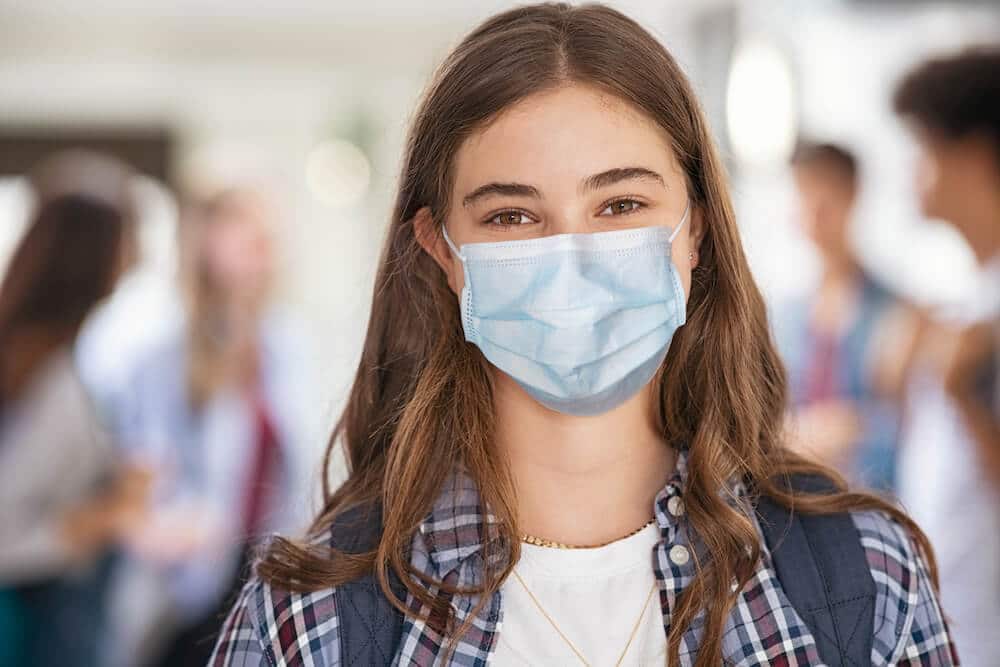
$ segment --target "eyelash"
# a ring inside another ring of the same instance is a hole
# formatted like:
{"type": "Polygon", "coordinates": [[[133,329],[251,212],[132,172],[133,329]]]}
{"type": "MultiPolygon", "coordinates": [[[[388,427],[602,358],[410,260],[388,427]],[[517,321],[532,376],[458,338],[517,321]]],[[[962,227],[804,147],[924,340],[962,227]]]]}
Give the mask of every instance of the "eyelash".
{"type": "MultiPolygon", "coordinates": [[[[631,203],[635,205],[630,210],[618,213],[612,213],[609,217],[620,217],[632,214],[646,208],[646,204],[632,197],[620,197],[608,201],[601,205],[601,215],[606,210],[618,204],[625,202],[631,203]]],[[[508,223],[494,222],[495,219],[512,214],[518,214],[530,218],[531,216],[526,212],[520,209],[505,209],[494,213],[484,220],[484,224],[500,228],[505,228],[514,227],[528,223],[508,223]]]]}
{"type": "Polygon", "coordinates": [[[621,197],[610,200],[602,205],[601,213],[619,203],[627,202],[635,204],[635,206],[629,210],[621,213],[613,214],[611,216],[618,217],[635,213],[645,208],[646,204],[632,197],[621,197]]]}
{"type": "Polygon", "coordinates": [[[528,223],[512,223],[494,222],[495,219],[504,217],[513,214],[518,214],[522,216],[530,218],[530,217],[525,211],[518,209],[505,209],[494,213],[484,220],[484,224],[500,228],[507,228],[519,226],[528,223]]]}

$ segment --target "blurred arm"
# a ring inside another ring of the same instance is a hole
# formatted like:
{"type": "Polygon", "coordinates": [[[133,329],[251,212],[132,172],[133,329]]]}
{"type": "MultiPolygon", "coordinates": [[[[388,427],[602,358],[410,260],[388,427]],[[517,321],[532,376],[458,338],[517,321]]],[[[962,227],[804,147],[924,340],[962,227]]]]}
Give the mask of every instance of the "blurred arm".
{"type": "Polygon", "coordinates": [[[5,510],[0,531],[0,580],[15,584],[27,582],[58,574],[67,569],[74,560],[72,553],[62,536],[60,522],[51,517],[35,521],[17,521],[16,514],[24,511],[15,506],[5,510]]]}
{"type": "Polygon", "coordinates": [[[894,402],[901,402],[905,392],[905,388],[924,340],[931,325],[931,321],[927,314],[912,305],[903,304],[895,307],[882,319],[874,334],[874,340],[870,348],[874,353],[870,361],[872,383],[877,393],[894,402]]]}
{"type": "Polygon", "coordinates": [[[1000,487],[1000,420],[989,404],[978,382],[984,371],[993,363],[997,353],[990,326],[985,323],[968,328],[958,333],[955,348],[945,372],[945,387],[954,401],[970,435],[976,443],[978,453],[985,473],[995,486],[1000,487]]]}
{"type": "Polygon", "coordinates": [[[73,548],[65,523],[71,511],[86,504],[90,489],[105,464],[102,445],[98,440],[103,436],[81,402],[74,386],[63,377],[54,377],[37,394],[27,397],[11,420],[4,441],[0,445],[3,458],[0,468],[0,579],[15,583],[58,574],[79,560],[81,553],[73,548]]]}
{"type": "Polygon", "coordinates": [[[985,472],[995,487],[1000,487],[1000,427],[995,416],[979,399],[966,397],[956,401],[961,415],[970,434],[976,442],[980,458],[985,472]]]}

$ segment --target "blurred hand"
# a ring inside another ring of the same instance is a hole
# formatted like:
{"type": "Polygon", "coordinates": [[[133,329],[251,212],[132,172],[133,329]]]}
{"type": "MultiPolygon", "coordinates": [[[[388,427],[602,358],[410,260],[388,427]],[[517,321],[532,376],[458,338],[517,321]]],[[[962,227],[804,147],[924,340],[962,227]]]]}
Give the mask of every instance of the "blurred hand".
{"type": "Polygon", "coordinates": [[[129,465],[121,470],[109,495],[109,501],[111,505],[112,521],[116,538],[123,540],[142,525],[148,516],[150,495],[154,478],[154,471],[145,466],[129,465]]]}
{"type": "Polygon", "coordinates": [[[79,561],[85,561],[90,559],[105,547],[113,534],[111,515],[102,499],[95,499],[75,507],[64,514],[61,525],[61,536],[73,559],[79,561]]]}
{"type": "Polygon", "coordinates": [[[850,458],[863,432],[863,423],[859,411],[854,403],[844,400],[832,400],[813,404],[801,410],[790,420],[788,441],[791,448],[800,453],[835,467],[840,467],[850,458]]]}
{"type": "Polygon", "coordinates": [[[83,560],[89,559],[112,543],[121,540],[135,526],[141,524],[146,514],[148,497],[153,475],[148,469],[129,466],[117,473],[110,487],[94,497],[78,505],[64,515],[62,522],[62,535],[69,549],[76,559],[83,560]]]}
{"type": "Polygon", "coordinates": [[[128,535],[127,544],[134,554],[151,562],[169,565],[185,561],[198,554],[223,545],[221,523],[216,512],[204,504],[189,501],[175,503],[171,506],[157,509],[135,530],[128,535]]]}

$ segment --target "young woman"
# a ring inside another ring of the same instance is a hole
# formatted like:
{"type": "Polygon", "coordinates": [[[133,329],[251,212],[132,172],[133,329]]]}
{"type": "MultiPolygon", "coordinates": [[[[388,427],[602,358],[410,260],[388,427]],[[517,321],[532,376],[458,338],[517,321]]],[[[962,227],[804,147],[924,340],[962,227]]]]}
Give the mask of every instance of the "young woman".
{"type": "Polygon", "coordinates": [[[378,277],[366,344],[351,398],[332,440],[345,446],[351,477],[331,495],[305,544],[275,539],[228,620],[214,655],[214,665],[450,664],[812,664],[835,662],[857,641],[877,664],[954,664],[948,637],[933,591],[931,550],[913,522],[884,502],[811,479],[822,493],[801,492],[793,473],[827,473],[784,450],[780,438],[786,384],[768,332],[765,308],[744,260],[719,158],[688,82],[660,43],[632,21],[607,7],[544,4],[507,11],[474,30],[446,59],[419,110],[406,149],[400,191],[378,277]],[[785,531],[790,544],[807,534],[801,568],[769,549],[768,526],[754,511],[792,506],[803,515],[785,531]],[[815,606],[791,604],[808,588],[819,595],[849,583],[852,548],[872,589],[815,606]],[[839,543],[810,527],[826,515],[847,520],[839,543]],[[826,575],[822,581],[805,571],[810,562],[826,575]]]}
{"type": "Polygon", "coordinates": [[[5,653],[0,662],[45,666],[71,664],[98,665],[98,643],[104,629],[103,615],[109,552],[132,532],[142,513],[149,475],[120,463],[77,373],[72,349],[86,316],[109,294],[135,254],[131,172],[110,158],[86,153],[67,153],[46,161],[33,175],[31,183],[36,199],[33,215],[8,267],[0,292],[0,598],[14,607],[23,630],[3,641],[3,651],[19,645],[22,653],[16,658],[5,653]]]}

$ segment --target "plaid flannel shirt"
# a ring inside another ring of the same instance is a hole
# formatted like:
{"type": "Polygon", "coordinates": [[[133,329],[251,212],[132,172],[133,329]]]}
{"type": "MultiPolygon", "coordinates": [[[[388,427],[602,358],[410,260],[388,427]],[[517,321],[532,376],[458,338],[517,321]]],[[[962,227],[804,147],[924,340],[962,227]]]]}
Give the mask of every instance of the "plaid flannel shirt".
{"type": "MultiPolygon", "coordinates": [[[[930,666],[959,664],[924,563],[917,555],[904,529],[881,512],[861,512],[852,514],[877,588],[872,665],[930,666]]],[[[309,593],[287,593],[255,580],[248,583],[225,623],[210,664],[214,667],[333,667],[341,664],[338,615],[333,589],[309,593]]],[[[730,665],[800,666],[821,664],[813,635],[786,597],[771,562],[761,531],[762,559],[729,615],[723,633],[723,664],[730,665]]],[[[479,584],[484,557],[479,528],[484,515],[475,486],[467,476],[455,475],[414,538],[411,562],[420,571],[449,584],[472,586],[479,584]]],[[[692,546],[682,511],[677,518],[667,509],[672,498],[683,496],[687,458],[681,454],[675,475],[657,497],[654,510],[663,538],[656,548],[654,571],[658,581],[664,629],[668,633],[675,602],[694,575],[694,558],[676,565],[668,555],[674,545],[692,546]]],[[[504,618],[502,596],[498,591],[471,620],[470,629],[456,642],[449,664],[476,667],[488,665],[504,618]]],[[[399,648],[392,665],[443,665],[445,638],[418,618],[405,617],[399,648]]],[[[684,633],[680,649],[680,664],[693,666],[704,629],[702,613],[684,633]]],[[[455,619],[459,625],[473,613],[477,597],[457,595],[451,600],[455,619]]],[[[419,611],[419,602],[410,596],[407,604],[419,611]]],[[[742,488],[737,489],[736,503],[745,498],[742,488]]]]}

